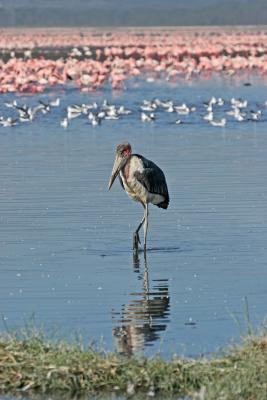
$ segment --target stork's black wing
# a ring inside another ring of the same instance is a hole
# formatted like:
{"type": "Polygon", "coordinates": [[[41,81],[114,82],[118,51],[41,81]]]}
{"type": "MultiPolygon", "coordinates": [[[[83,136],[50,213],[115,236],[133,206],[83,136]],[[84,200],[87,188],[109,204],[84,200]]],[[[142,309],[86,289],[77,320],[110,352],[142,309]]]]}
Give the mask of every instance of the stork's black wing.
{"type": "Polygon", "coordinates": [[[146,159],[143,157],[138,155],[141,159],[143,163],[145,169],[141,172],[137,171],[133,174],[136,178],[150,193],[162,195],[164,198],[163,202],[157,204],[158,207],[167,209],[169,202],[169,198],[168,189],[165,177],[163,172],[156,164],[151,161],[146,159]]]}

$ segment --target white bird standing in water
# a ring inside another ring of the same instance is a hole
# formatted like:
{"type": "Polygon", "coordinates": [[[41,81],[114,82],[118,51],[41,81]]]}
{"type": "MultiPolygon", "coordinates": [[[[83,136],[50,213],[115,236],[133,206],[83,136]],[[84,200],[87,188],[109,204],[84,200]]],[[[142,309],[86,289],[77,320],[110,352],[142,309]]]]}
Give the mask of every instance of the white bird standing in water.
{"type": "Polygon", "coordinates": [[[166,180],[163,172],[156,164],[142,156],[137,154],[132,154],[131,145],[127,142],[117,145],[115,159],[108,187],[110,189],[115,179],[119,174],[120,181],[123,188],[131,199],[141,203],[144,208],[144,216],[133,236],[133,249],[137,251],[138,249],[138,242],[140,244],[139,231],[144,223],[144,251],[146,251],[147,241],[148,217],[148,203],[151,203],[163,209],[167,209],[169,204],[169,195],[166,180]]]}

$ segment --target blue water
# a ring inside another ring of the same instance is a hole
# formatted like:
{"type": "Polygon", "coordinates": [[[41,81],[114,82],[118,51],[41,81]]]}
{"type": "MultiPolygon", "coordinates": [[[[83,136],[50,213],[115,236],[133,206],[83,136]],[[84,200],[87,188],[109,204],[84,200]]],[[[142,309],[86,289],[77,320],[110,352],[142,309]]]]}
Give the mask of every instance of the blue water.
{"type": "Polygon", "coordinates": [[[37,105],[39,99],[47,101],[60,96],[61,106],[44,115],[40,115],[31,123],[22,123],[10,128],[0,127],[0,296],[1,332],[23,327],[29,323],[44,329],[48,336],[72,339],[80,333],[85,343],[95,343],[100,347],[129,354],[160,354],[167,359],[173,353],[193,356],[210,353],[246,333],[245,306],[247,298],[251,323],[256,330],[266,317],[267,291],[267,110],[262,105],[267,99],[267,82],[259,78],[249,78],[252,86],[244,86],[248,78],[216,78],[186,82],[127,82],[128,91],[112,93],[108,87],[99,93],[83,94],[71,88],[64,90],[58,88],[42,95],[22,96],[5,95],[0,97],[0,115],[13,115],[13,111],[5,107],[4,101],[16,99],[21,104],[37,105]],[[147,258],[142,252],[137,259],[132,254],[132,234],[142,217],[142,207],[128,198],[116,181],[109,193],[107,186],[113,163],[115,146],[123,140],[128,140],[134,150],[157,163],[165,172],[171,199],[167,212],[150,205],[147,258]],[[203,104],[213,95],[225,98],[227,103],[216,111],[216,118],[221,118],[230,107],[229,102],[232,97],[246,98],[249,102],[248,110],[261,107],[263,114],[259,122],[247,121],[240,123],[229,117],[225,128],[214,127],[202,120],[205,110],[203,104]],[[85,116],[72,120],[66,130],[59,123],[66,113],[66,105],[96,102],[100,105],[105,98],[112,103],[132,109],[132,114],[115,121],[105,121],[99,126],[91,126],[85,116]],[[142,123],[138,109],[142,100],[155,98],[172,99],[177,105],[185,102],[197,108],[195,113],[179,117],[185,123],[179,126],[174,123],[178,116],[160,110],[154,123],[142,123]],[[234,320],[233,315],[240,320],[241,328],[234,320]]]}

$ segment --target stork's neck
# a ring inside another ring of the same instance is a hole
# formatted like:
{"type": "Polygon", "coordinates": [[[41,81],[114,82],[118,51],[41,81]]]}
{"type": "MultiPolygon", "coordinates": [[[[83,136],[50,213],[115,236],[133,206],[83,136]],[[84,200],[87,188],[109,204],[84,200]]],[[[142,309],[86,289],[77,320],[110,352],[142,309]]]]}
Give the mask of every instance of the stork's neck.
{"type": "Polygon", "coordinates": [[[127,181],[129,179],[130,169],[131,160],[131,156],[130,154],[127,158],[126,156],[125,163],[123,165],[122,169],[121,167],[120,175],[127,181]]]}

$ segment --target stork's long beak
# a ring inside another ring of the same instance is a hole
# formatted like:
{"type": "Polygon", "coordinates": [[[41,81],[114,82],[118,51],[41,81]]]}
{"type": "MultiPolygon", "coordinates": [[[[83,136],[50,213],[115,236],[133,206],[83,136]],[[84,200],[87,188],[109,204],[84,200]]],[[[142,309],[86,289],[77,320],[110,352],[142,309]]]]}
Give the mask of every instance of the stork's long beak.
{"type": "Polygon", "coordinates": [[[116,155],[116,156],[113,167],[110,179],[109,180],[108,188],[110,189],[114,182],[122,167],[124,163],[124,159],[116,155]]]}

